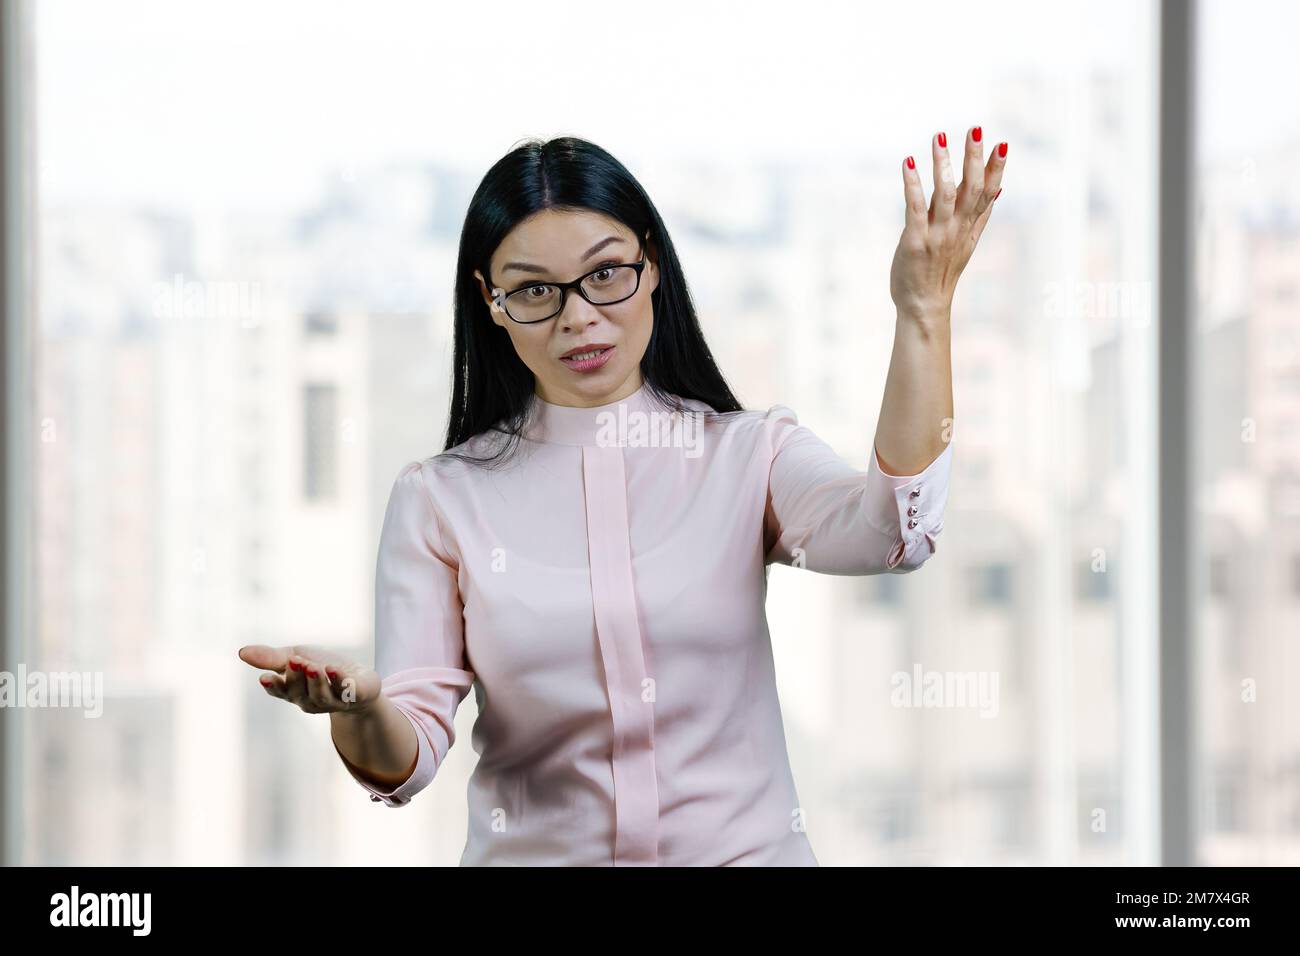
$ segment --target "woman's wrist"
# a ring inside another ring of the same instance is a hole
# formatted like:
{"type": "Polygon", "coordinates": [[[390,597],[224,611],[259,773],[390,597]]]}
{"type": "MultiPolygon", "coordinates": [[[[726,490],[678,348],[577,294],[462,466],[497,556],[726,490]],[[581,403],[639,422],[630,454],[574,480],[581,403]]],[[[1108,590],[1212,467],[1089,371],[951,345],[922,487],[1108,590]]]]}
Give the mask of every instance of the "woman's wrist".
{"type": "Polygon", "coordinates": [[[897,308],[896,329],[909,332],[917,332],[923,340],[947,343],[951,330],[951,311],[947,306],[910,306],[897,308]]]}

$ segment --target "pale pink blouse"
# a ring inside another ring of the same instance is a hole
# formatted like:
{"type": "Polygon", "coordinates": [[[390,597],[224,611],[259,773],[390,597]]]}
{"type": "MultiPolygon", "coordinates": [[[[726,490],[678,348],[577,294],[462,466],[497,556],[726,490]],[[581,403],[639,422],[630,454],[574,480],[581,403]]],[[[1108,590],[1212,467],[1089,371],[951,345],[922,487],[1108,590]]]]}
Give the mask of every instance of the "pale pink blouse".
{"type": "MultiPolygon", "coordinates": [[[[669,417],[644,387],[622,401],[587,409],[534,400],[533,414],[511,464],[495,472],[440,456],[406,465],[395,478],[383,523],[376,570],[375,665],[388,698],[413,722],[419,759],[411,777],[395,788],[374,787],[349,770],[375,801],[400,807],[431,782],[454,739],[453,716],[472,685],[479,708],[471,743],[479,758],[468,787],[468,836],[460,865],[817,865],[790,770],[765,609],[768,564],[777,562],[835,575],[914,571],[933,554],[947,499],[952,444],[915,477],[884,475],[874,453],[866,471],[855,470],[781,404],[708,425],[695,415],[669,417]]],[[[489,430],[454,450],[479,455],[494,448],[499,436],[489,430]]]]}

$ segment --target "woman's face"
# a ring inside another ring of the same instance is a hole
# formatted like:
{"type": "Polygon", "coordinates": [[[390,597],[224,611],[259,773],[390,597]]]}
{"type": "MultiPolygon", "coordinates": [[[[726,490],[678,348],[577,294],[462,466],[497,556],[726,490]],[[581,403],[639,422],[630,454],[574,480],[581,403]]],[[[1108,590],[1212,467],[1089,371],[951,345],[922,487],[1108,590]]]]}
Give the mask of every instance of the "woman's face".
{"type": "Polygon", "coordinates": [[[522,325],[494,306],[492,294],[495,287],[510,292],[534,283],[570,281],[605,266],[638,262],[638,243],[635,233],[617,221],[596,212],[544,209],[516,226],[497,247],[490,262],[492,286],[478,269],[474,271],[493,321],[506,330],[519,357],[535,375],[535,391],[544,400],[555,404],[586,407],[606,404],[628,396],[641,386],[640,364],[654,327],[651,294],[658,286],[657,252],[647,242],[644,249],[645,264],[636,293],[626,300],[609,305],[592,305],[573,288],[566,293],[562,313],[543,321],[522,325]],[[600,346],[609,346],[608,353],[586,366],[562,358],[570,353],[591,351],[600,346]]]}

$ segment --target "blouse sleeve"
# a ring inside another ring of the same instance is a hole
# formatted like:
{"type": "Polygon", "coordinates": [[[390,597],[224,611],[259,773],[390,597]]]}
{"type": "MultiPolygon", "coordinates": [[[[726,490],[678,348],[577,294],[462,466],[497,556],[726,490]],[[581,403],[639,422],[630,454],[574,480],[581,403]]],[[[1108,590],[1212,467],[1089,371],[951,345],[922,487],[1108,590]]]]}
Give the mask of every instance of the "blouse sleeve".
{"type": "Polygon", "coordinates": [[[417,735],[418,757],[413,774],[397,787],[379,787],[364,779],[339,755],[351,776],[371,794],[371,800],[393,807],[402,806],[430,783],[455,738],[453,721],[457,708],[474,682],[474,674],[467,667],[463,628],[463,610],[458,587],[458,562],[445,546],[432,498],[419,462],[412,462],[401,469],[391,490],[379,541],[375,583],[375,668],[382,679],[382,692],[411,722],[417,735]]]}
{"type": "Polygon", "coordinates": [[[917,475],[895,477],[882,472],[875,447],[866,472],[853,468],[799,420],[791,409],[777,404],[764,415],[773,451],[769,474],[766,522],[767,563],[780,563],[829,574],[850,575],[908,572],[920,567],[936,550],[936,539],[943,527],[952,454],[951,443],[917,475]]]}

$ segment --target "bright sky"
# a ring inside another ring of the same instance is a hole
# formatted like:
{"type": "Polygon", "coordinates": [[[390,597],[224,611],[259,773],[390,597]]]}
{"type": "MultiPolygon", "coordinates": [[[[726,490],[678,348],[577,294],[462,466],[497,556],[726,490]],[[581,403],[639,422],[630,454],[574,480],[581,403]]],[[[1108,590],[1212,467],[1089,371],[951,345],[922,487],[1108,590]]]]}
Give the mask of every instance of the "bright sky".
{"type": "MultiPolygon", "coordinates": [[[[161,0],[50,0],[37,4],[40,187],[48,199],[106,199],[188,205],[296,205],[318,195],[322,178],[338,168],[397,159],[436,158],[483,170],[524,136],[571,133],[594,139],[635,167],[641,157],[811,156],[922,153],[936,128],[958,138],[999,100],[999,79],[1026,69],[1036,76],[1103,62],[1114,66],[1152,55],[1142,41],[1143,4],[1121,1],[1069,3],[726,2],[585,3],[526,0],[467,3],[165,2],[161,0]]],[[[1209,83],[1206,120],[1217,125],[1214,142],[1240,143],[1273,130],[1291,110],[1275,109],[1259,91],[1298,88],[1293,38],[1300,33],[1300,4],[1208,1],[1213,32],[1233,54],[1209,83]]]]}

